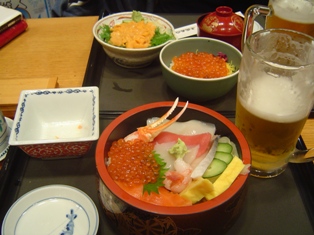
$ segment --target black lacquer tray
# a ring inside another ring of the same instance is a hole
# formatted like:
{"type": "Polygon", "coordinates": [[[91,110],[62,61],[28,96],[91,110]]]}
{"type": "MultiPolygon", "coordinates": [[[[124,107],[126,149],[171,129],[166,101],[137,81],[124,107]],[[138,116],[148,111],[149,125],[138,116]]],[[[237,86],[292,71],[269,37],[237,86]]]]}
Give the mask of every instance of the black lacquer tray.
{"type": "MultiPolygon", "coordinates": [[[[287,170],[281,175],[272,179],[259,179],[249,176],[248,192],[243,210],[235,224],[230,229],[227,235],[250,234],[258,235],[271,234],[300,234],[304,235],[313,234],[314,228],[314,166],[311,162],[304,164],[290,164],[287,170]]],[[[109,223],[98,199],[97,178],[94,155],[96,143],[85,157],[74,159],[55,160],[49,161],[30,158],[17,147],[10,147],[7,157],[4,162],[0,174],[0,221],[1,225],[6,213],[15,200],[27,192],[40,186],[54,184],[64,184],[76,187],[88,194],[94,200],[99,212],[100,222],[98,235],[111,235],[118,234],[109,223]]],[[[158,60],[144,70],[128,70],[117,66],[107,57],[98,43],[94,40],[91,50],[84,81],[84,86],[94,85],[100,87],[100,133],[118,115],[131,108],[146,103],[164,100],[173,100],[176,96],[163,82],[158,60]]],[[[224,97],[210,102],[200,103],[219,112],[233,120],[235,105],[235,88],[224,97]]],[[[165,15],[177,28],[196,21],[198,15],[177,14],[165,15]]],[[[306,148],[301,136],[296,146],[300,149],[306,148]]]]}

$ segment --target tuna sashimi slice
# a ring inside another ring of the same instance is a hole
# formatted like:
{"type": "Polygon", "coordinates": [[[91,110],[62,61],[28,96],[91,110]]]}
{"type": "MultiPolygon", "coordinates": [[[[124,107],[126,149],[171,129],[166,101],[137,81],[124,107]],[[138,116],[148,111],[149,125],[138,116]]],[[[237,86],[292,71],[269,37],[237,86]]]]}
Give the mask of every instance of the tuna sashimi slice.
{"type": "Polygon", "coordinates": [[[181,135],[170,132],[161,132],[154,140],[154,142],[160,144],[167,143],[171,142],[176,143],[178,139],[181,139],[186,145],[187,146],[191,146],[191,147],[195,146],[199,146],[198,151],[196,155],[196,159],[197,158],[203,155],[207,151],[210,146],[212,135],[209,133],[205,133],[194,135],[181,135]]]}

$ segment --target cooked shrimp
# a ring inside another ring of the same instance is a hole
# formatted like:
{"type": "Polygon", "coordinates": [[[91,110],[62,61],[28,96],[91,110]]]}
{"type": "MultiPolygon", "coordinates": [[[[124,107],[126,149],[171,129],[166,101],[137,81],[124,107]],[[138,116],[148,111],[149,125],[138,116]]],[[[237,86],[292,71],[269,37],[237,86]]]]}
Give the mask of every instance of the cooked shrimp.
{"type": "Polygon", "coordinates": [[[164,187],[171,191],[175,193],[179,193],[183,191],[188,185],[191,181],[192,180],[190,176],[191,174],[191,172],[189,171],[181,173],[180,173],[176,171],[167,171],[165,180],[163,181],[164,185],[164,187]]]}
{"type": "Polygon", "coordinates": [[[166,177],[164,181],[163,181],[165,188],[173,192],[178,193],[182,192],[192,180],[191,176],[192,170],[191,166],[187,163],[181,158],[177,158],[174,163],[174,170],[170,170],[166,172],[165,177],[166,177]]]}

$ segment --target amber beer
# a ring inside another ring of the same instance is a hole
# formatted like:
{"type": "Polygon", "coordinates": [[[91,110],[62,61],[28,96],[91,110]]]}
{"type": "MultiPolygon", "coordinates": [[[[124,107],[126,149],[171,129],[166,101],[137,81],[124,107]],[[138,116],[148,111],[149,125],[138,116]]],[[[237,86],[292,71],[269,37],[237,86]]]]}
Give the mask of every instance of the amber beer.
{"type": "Polygon", "coordinates": [[[299,31],[314,37],[314,5],[313,7],[314,2],[307,1],[303,0],[294,0],[290,2],[292,3],[287,4],[286,0],[272,0],[268,2],[271,9],[271,14],[266,17],[266,28],[284,28],[299,31]]]}
{"type": "MultiPolygon", "coordinates": [[[[307,118],[307,116],[300,120],[289,122],[291,123],[282,122],[278,122],[261,118],[261,117],[255,115],[243,106],[241,102],[237,101],[237,111],[236,124],[245,136],[250,146],[252,156],[252,165],[255,170],[262,172],[277,172],[273,176],[282,172],[286,166],[288,156],[292,153],[295,148],[296,143],[307,118]]],[[[254,175],[254,171],[250,172],[254,175]]]]}
{"type": "Polygon", "coordinates": [[[272,77],[267,78],[265,77],[260,79],[256,79],[251,88],[251,96],[244,99],[238,94],[236,108],[236,126],[241,130],[248,142],[251,150],[252,158],[252,163],[251,174],[260,177],[273,177],[283,172],[287,164],[287,157],[294,151],[297,140],[307,119],[307,111],[299,107],[302,102],[300,99],[300,91],[283,91],[282,86],[288,86],[289,81],[274,81],[272,77]],[[289,104],[289,107],[283,107],[282,100],[285,100],[289,104]]]}

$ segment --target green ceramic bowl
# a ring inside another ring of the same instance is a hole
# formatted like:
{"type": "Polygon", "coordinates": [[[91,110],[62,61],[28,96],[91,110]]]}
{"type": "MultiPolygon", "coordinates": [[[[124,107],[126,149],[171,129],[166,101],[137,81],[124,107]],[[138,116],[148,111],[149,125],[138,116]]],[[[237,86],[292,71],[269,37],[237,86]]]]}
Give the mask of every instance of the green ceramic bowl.
{"type": "Polygon", "coordinates": [[[159,56],[162,68],[162,74],[168,86],[179,95],[195,102],[202,102],[218,98],[228,93],[233,88],[237,81],[242,54],[237,48],[225,42],[214,39],[202,37],[191,37],[174,41],[166,45],[161,51],[159,56]],[[177,73],[170,68],[171,63],[174,56],[179,56],[184,53],[189,52],[197,52],[195,51],[206,52],[216,55],[220,52],[226,54],[228,58],[228,62],[231,62],[236,68],[236,72],[224,77],[207,79],[190,77],[177,73]]]}

